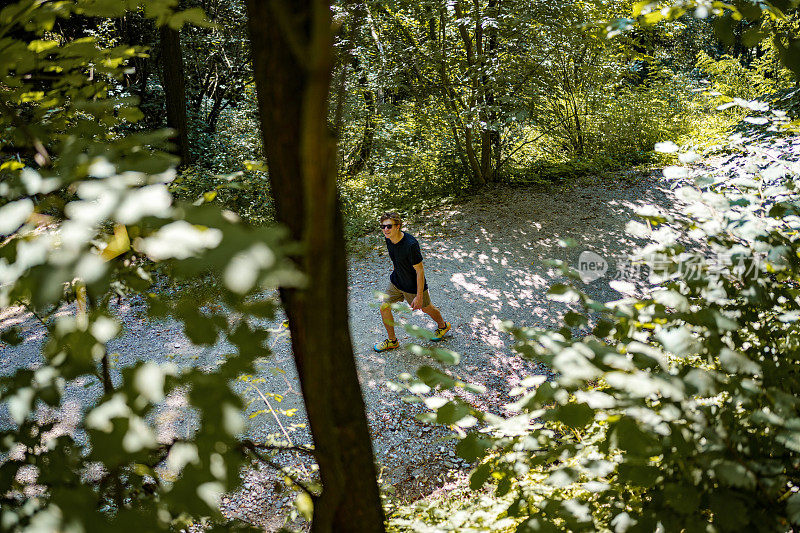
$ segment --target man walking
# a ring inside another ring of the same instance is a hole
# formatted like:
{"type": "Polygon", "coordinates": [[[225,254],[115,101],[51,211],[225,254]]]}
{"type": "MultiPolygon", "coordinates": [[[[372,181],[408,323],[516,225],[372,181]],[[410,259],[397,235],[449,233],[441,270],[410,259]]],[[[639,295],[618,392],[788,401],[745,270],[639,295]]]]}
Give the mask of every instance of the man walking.
{"type": "Polygon", "coordinates": [[[444,321],[439,310],[431,304],[424,272],[420,247],[418,241],[410,234],[402,231],[402,219],[397,212],[387,212],[380,217],[380,226],[386,240],[386,244],[394,269],[390,276],[390,282],[380,310],[388,338],[372,347],[377,353],[398,348],[399,342],[395,335],[393,317],[390,304],[405,300],[413,310],[421,310],[433,319],[438,326],[434,333],[434,341],[440,341],[451,328],[451,324],[444,321]]]}

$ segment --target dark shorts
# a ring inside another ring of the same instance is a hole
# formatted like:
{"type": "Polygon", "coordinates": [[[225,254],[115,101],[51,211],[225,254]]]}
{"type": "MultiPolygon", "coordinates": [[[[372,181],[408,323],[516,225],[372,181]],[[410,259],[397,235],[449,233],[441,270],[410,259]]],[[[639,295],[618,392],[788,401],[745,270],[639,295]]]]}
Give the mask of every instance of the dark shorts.
{"type": "MultiPolygon", "coordinates": [[[[395,303],[404,300],[411,306],[413,300],[416,296],[416,294],[402,291],[390,282],[385,291],[386,295],[383,299],[383,303],[395,303]]],[[[422,296],[423,301],[421,307],[428,307],[431,303],[428,290],[425,289],[422,296]]]]}

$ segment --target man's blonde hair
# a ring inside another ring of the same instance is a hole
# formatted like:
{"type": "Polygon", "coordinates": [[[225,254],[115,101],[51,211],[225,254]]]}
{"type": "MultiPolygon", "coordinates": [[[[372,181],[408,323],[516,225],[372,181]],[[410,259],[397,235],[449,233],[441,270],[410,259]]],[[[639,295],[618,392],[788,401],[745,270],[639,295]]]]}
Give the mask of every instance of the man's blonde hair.
{"type": "Polygon", "coordinates": [[[382,223],[386,220],[390,220],[399,227],[402,227],[402,220],[400,215],[396,212],[384,212],[380,219],[380,223],[382,223]]]}

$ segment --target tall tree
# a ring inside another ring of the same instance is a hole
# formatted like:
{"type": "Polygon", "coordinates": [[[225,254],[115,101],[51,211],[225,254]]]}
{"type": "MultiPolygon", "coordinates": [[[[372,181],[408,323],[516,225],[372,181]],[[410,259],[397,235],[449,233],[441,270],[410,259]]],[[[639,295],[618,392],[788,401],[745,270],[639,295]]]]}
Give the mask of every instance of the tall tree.
{"type": "Polygon", "coordinates": [[[163,87],[164,85],[167,125],[176,131],[173,141],[176,145],[177,153],[183,166],[190,161],[186,104],[185,81],[184,65],[179,31],[164,24],[160,29],[163,87]]]}
{"type": "Polygon", "coordinates": [[[278,221],[287,225],[293,237],[304,244],[306,254],[297,259],[309,280],[304,289],[281,289],[281,298],[289,320],[293,351],[315,445],[323,489],[315,504],[312,531],[383,531],[384,518],[377,486],[373,452],[349,333],[347,303],[347,278],[342,219],[338,203],[336,184],[336,146],[327,124],[329,93],[333,59],[330,5],[327,0],[248,0],[247,7],[261,127],[278,221]]]}
{"type": "Polygon", "coordinates": [[[502,146],[507,140],[500,133],[518,110],[512,87],[523,74],[516,71],[516,65],[508,59],[524,52],[518,36],[529,18],[530,5],[519,2],[502,3],[498,0],[455,0],[445,5],[440,2],[415,2],[400,0],[393,10],[379,4],[375,8],[389,29],[397,35],[396,41],[403,44],[390,50],[389,54],[395,65],[403,65],[408,74],[407,78],[415,83],[414,89],[423,101],[439,108],[437,114],[445,119],[459,158],[472,186],[479,186],[497,180],[502,146]],[[512,17],[507,14],[520,11],[523,15],[512,17]]]}

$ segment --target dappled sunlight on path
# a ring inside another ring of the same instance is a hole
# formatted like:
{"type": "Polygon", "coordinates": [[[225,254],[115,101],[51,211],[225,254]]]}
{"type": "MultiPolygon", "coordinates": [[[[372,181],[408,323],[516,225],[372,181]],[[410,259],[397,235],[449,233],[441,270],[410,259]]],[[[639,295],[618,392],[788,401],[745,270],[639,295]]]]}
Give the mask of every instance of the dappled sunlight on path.
{"type": "MultiPolygon", "coordinates": [[[[420,240],[432,300],[455,328],[441,345],[462,354],[461,364],[451,370],[464,379],[486,385],[489,389],[484,398],[469,398],[485,408],[499,411],[508,399],[508,392],[530,373],[547,373],[535,362],[525,361],[512,351],[510,335],[503,331],[502,321],[510,320],[519,326],[556,328],[568,306],[548,300],[545,294],[552,284],[565,281],[559,270],[548,263],[548,259],[559,259],[576,269],[579,254],[586,249],[606,258],[610,265],[608,275],[582,287],[594,298],[605,301],[623,297],[609,283],[618,263],[627,259],[628,252],[638,244],[625,233],[625,226],[636,210],[650,204],[667,205],[668,195],[653,177],[643,176],[634,181],[606,187],[602,184],[589,185],[578,191],[539,190],[505,187],[492,190],[459,205],[433,210],[405,228],[420,240]],[[565,250],[558,241],[573,239],[577,245],[565,250]]],[[[412,372],[421,364],[437,364],[431,360],[400,350],[379,355],[369,353],[369,345],[385,335],[376,309],[369,308],[369,299],[364,296],[367,286],[382,291],[391,270],[391,262],[385,254],[381,237],[377,239],[374,253],[351,268],[354,289],[351,295],[351,327],[363,373],[369,377],[362,382],[367,395],[379,397],[377,403],[385,405],[396,401],[376,389],[399,372],[412,372]]],[[[433,328],[432,322],[417,311],[407,321],[418,326],[433,328]]],[[[408,345],[416,340],[398,329],[401,344],[408,345]]],[[[633,280],[634,291],[642,288],[643,280],[633,280]]]]}

